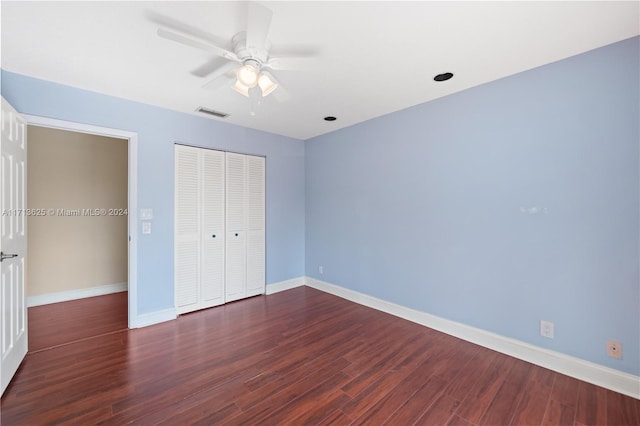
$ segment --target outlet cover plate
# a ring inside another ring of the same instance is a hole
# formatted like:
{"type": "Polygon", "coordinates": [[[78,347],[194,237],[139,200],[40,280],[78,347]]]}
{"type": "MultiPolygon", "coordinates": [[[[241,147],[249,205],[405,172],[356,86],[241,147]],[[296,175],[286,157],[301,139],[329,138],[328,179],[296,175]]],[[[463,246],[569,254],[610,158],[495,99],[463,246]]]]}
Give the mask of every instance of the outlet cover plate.
{"type": "Polygon", "coordinates": [[[553,339],[554,337],[554,325],[552,322],[548,321],[541,320],[540,323],[540,334],[541,336],[553,339]]]}
{"type": "Polygon", "coordinates": [[[621,359],[622,357],[622,345],[620,342],[613,340],[608,340],[607,343],[607,354],[612,357],[614,358],[621,359]]]}

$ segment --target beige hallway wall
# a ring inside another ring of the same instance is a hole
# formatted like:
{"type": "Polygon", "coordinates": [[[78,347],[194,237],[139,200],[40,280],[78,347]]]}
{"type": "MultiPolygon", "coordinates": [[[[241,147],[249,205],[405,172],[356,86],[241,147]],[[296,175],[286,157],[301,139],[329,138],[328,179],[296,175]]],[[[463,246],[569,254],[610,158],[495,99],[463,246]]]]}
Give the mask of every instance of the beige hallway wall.
{"type": "Polygon", "coordinates": [[[126,282],[128,266],[127,217],[122,211],[127,209],[128,143],[124,140],[33,126],[28,127],[28,192],[27,197],[29,210],[45,214],[28,217],[27,296],[32,296],[126,282]]]}

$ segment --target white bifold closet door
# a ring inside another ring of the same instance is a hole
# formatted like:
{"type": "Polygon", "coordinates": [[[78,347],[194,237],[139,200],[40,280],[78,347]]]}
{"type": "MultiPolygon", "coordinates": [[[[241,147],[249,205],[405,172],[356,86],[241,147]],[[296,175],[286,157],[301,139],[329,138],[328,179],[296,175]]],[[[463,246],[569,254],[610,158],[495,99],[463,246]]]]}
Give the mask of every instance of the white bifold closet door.
{"type": "Polygon", "coordinates": [[[265,253],[265,159],[264,157],[247,156],[246,192],[247,218],[246,245],[247,254],[246,281],[246,287],[247,297],[265,293],[265,266],[266,262],[265,253]]]}
{"type": "Polygon", "coordinates": [[[265,158],[177,145],[175,151],[175,295],[177,313],[184,313],[263,293],[265,288],[265,158]]]}
{"type": "Polygon", "coordinates": [[[200,149],[176,144],[175,149],[175,302],[178,314],[218,305],[224,303],[225,217],[224,203],[225,181],[225,167],[224,152],[200,149]]]}
{"type": "Polygon", "coordinates": [[[265,200],[264,192],[265,182],[265,158],[232,153],[226,153],[227,180],[226,191],[226,218],[227,234],[226,257],[226,301],[231,301],[264,293],[265,285],[265,200]]]}
{"type": "Polygon", "coordinates": [[[203,308],[218,305],[225,302],[225,273],[224,269],[225,255],[225,206],[224,202],[225,186],[225,169],[224,152],[202,149],[202,196],[201,205],[202,217],[201,242],[202,274],[201,283],[203,308]]]}
{"type": "Polygon", "coordinates": [[[226,232],[227,236],[226,255],[226,301],[232,301],[246,297],[246,217],[247,213],[246,198],[246,175],[247,171],[246,156],[241,154],[227,153],[226,158],[227,173],[226,196],[226,232]]]}

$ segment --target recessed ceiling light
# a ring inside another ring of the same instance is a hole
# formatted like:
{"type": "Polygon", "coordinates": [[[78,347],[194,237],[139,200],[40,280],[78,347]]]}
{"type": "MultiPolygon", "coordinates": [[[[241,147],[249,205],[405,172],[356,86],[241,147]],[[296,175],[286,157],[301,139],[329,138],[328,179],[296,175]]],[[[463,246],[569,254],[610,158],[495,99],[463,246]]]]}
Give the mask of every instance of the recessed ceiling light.
{"type": "Polygon", "coordinates": [[[327,121],[335,121],[336,119],[337,118],[332,116],[331,116],[324,117],[324,120],[327,121]]]}
{"type": "Polygon", "coordinates": [[[439,74],[434,77],[434,80],[439,82],[441,81],[445,81],[450,79],[453,77],[453,73],[447,72],[445,73],[439,74]]]}

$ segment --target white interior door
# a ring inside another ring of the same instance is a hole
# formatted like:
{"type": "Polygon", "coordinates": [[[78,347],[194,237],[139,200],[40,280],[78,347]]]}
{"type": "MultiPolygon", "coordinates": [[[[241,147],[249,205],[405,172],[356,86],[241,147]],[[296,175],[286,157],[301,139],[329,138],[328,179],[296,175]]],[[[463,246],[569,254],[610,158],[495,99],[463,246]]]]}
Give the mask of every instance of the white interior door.
{"type": "Polygon", "coordinates": [[[0,175],[2,178],[0,199],[1,221],[0,250],[1,254],[0,261],[0,305],[1,309],[0,320],[0,378],[0,395],[4,392],[27,352],[28,337],[27,332],[27,313],[25,291],[25,262],[27,250],[26,218],[28,213],[26,209],[27,126],[25,121],[3,97],[1,103],[0,175]]]}

